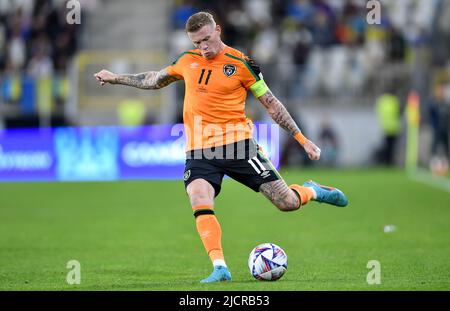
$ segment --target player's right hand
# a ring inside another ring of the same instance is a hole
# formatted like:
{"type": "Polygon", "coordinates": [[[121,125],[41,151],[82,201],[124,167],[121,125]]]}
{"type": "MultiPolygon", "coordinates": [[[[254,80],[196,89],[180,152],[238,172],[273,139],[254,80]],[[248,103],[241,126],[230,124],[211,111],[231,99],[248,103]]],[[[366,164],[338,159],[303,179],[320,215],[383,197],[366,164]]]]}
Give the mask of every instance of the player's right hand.
{"type": "Polygon", "coordinates": [[[311,160],[315,160],[316,161],[320,159],[321,151],[322,150],[318,147],[312,142],[308,140],[307,140],[303,147],[311,160]]]}
{"type": "Polygon", "coordinates": [[[104,69],[99,72],[94,74],[94,77],[99,81],[102,86],[107,83],[114,84],[116,83],[116,74],[113,73],[107,70],[104,69]]]}

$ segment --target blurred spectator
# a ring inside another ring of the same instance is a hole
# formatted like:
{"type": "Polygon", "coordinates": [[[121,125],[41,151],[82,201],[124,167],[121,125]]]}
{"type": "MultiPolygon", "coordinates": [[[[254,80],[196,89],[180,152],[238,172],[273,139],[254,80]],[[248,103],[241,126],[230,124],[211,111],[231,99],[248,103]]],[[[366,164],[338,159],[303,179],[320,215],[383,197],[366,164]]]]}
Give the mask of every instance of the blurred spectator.
{"type": "Polygon", "coordinates": [[[267,24],[261,24],[260,29],[257,34],[254,40],[252,48],[252,56],[258,60],[262,67],[264,67],[264,64],[269,64],[274,62],[276,54],[278,50],[278,35],[275,28],[267,24]]]}
{"type": "Polygon", "coordinates": [[[364,34],[367,24],[362,13],[362,9],[352,2],[348,0],[343,7],[342,16],[337,22],[335,33],[337,42],[341,44],[354,45],[363,43],[364,39],[364,34]]]}
{"type": "Polygon", "coordinates": [[[278,82],[284,87],[279,88],[281,96],[289,98],[294,97],[302,97],[305,93],[303,80],[307,65],[312,43],[312,33],[301,23],[292,18],[286,18],[283,22],[281,29],[280,42],[280,47],[277,53],[279,57],[278,61],[279,73],[277,77],[278,82]]]}
{"type": "Polygon", "coordinates": [[[338,162],[339,150],[339,143],[337,135],[335,129],[331,125],[328,119],[324,119],[321,124],[319,135],[319,145],[321,149],[321,160],[320,164],[327,166],[336,166],[338,162]]]}
{"type": "Polygon", "coordinates": [[[252,22],[256,24],[267,25],[272,24],[271,7],[271,0],[248,0],[243,2],[243,5],[247,14],[252,22]]]}
{"type": "Polygon", "coordinates": [[[185,27],[186,22],[191,15],[197,12],[197,10],[194,5],[193,1],[185,0],[177,0],[172,13],[172,24],[175,29],[184,29],[185,27]]]}
{"type": "Polygon", "coordinates": [[[8,41],[6,45],[8,50],[7,58],[10,64],[13,68],[20,69],[24,67],[26,60],[27,53],[26,48],[26,43],[27,29],[23,22],[23,14],[21,9],[18,9],[11,17],[9,21],[9,31],[8,41]]]}
{"type": "Polygon", "coordinates": [[[50,77],[53,72],[53,65],[52,61],[50,57],[51,51],[50,43],[48,42],[48,38],[42,33],[34,42],[33,46],[30,52],[31,56],[28,66],[28,72],[32,77],[37,79],[45,77],[50,77]]]}
{"type": "Polygon", "coordinates": [[[295,39],[291,41],[293,44],[293,57],[295,65],[303,70],[308,62],[308,58],[311,48],[312,39],[312,35],[310,31],[302,24],[297,24],[293,30],[295,33],[295,39]]]}
{"type": "Polygon", "coordinates": [[[406,41],[398,29],[397,29],[393,27],[389,29],[389,37],[387,45],[388,51],[388,57],[391,62],[402,62],[405,60],[406,54],[406,41]]]}
{"type": "Polygon", "coordinates": [[[326,10],[322,9],[316,11],[314,16],[312,28],[313,40],[314,44],[323,47],[327,47],[334,43],[335,43],[334,30],[334,24],[326,10]]]}
{"type": "Polygon", "coordinates": [[[314,14],[314,9],[312,4],[310,0],[292,0],[288,2],[287,9],[287,17],[293,18],[293,19],[306,25],[311,25],[314,14]]]}
{"type": "Polygon", "coordinates": [[[379,163],[385,165],[391,166],[394,165],[394,153],[397,139],[399,135],[401,127],[400,110],[400,102],[398,96],[396,96],[391,88],[390,90],[378,98],[376,105],[377,116],[383,132],[383,142],[377,156],[379,163]]]}
{"type": "Polygon", "coordinates": [[[261,68],[266,80],[269,85],[275,84],[276,80],[276,62],[278,50],[278,34],[275,28],[268,24],[260,24],[259,26],[260,28],[254,40],[253,44],[251,48],[251,53],[252,58],[256,59],[258,64],[261,68]]]}
{"type": "Polygon", "coordinates": [[[444,157],[449,160],[450,154],[449,136],[450,128],[450,98],[447,98],[445,92],[446,84],[440,83],[434,87],[434,88],[430,105],[430,121],[433,131],[433,140],[431,150],[432,156],[444,157]]]}

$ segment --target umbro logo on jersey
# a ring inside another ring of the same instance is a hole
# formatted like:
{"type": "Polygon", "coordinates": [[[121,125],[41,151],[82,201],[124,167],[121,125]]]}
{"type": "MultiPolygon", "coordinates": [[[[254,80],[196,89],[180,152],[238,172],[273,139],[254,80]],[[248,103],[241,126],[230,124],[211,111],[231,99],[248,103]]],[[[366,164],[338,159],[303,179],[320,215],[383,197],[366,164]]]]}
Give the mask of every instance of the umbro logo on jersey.
{"type": "Polygon", "coordinates": [[[224,65],[223,70],[224,74],[228,77],[230,77],[236,73],[237,69],[235,65],[227,64],[228,65],[224,65]]]}
{"type": "Polygon", "coordinates": [[[267,170],[263,172],[259,175],[263,178],[264,179],[270,176],[270,172],[267,170]]]}

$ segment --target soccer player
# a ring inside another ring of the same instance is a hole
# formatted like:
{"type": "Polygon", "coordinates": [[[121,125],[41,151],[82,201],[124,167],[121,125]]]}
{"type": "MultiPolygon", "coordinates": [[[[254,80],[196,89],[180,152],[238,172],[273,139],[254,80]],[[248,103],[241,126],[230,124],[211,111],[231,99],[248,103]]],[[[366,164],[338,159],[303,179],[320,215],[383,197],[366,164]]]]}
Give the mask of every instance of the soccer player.
{"type": "Polygon", "coordinates": [[[337,189],[320,185],[312,181],[305,182],[302,186],[295,184],[288,186],[252,138],[252,123],[245,115],[245,101],[248,89],[260,101],[274,121],[293,136],[304,149],[311,160],[320,160],[320,149],[304,136],[282,103],[272,94],[255,62],[241,52],[224,44],[221,39],[221,27],[217,25],[212,15],[206,12],[200,12],[191,16],[186,23],[186,33],[196,48],[184,53],[171,65],[159,71],[152,71],[136,74],[116,74],[106,70],[102,70],[94,75],[101,85],[108,83],[126,85],[144,89],[159,89],[179,80],[184,80],[185,92],[183,116],[186,135],[186,161],[184,179],[186,190],[196,221],[197,230],[213,265],[213,272],[200,282],[206,283],[232,280],[225,261],[221,243],[221,227],[214,213],[214,199],[220,193],[223,176],[227,175],[257,192],[261,192],[266,197],[281,211],[295,211],[312,200],[343,207],[349,203],[343,192],[337,189]]]}

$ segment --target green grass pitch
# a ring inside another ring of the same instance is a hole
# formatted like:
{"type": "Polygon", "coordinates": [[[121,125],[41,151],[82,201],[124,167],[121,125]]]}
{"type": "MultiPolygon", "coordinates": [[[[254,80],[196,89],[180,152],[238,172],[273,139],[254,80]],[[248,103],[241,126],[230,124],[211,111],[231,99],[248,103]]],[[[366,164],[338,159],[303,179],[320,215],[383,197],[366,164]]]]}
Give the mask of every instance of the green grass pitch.
{"type": "Polygon", "coordinates": [[[216,213],[222,225],[224,250],[227,263],[233,275],[233,282],[205,285],[198,282],[211,272],[211,265],[195,229],[195,224],[181,180],[164,182],[142,181],[95,183],[52,183],[0,184],[0,290],[291,290],[450,290],[450,193],[411,181],[400,171],[375,170],[359,171],[287,170],[281,172],[288,183],[300,183],[311,178],[323,184],[336,185],[346,192],[351,204],[343,209],[316,203],[308,204],[301,212],[281,213],[262,196],[231,180],[224,180],[222,192],[216,202],[216,213]],[[253,247],[262,242],[273,242],[284,248],[288,256],[288,269],[284,277],[276,282],[259,282],[252,278],[247,267],[248,255],[253,247]],[[67,262],[74,259],[81,263],[81,285],[67,285],[67,262]],[[368,285],[366,279],[369,260],[378,260],[381,265],[381,285],[368,285]],[[396,225],[397,231],[384,234],[384,225],[396,225]]]}

